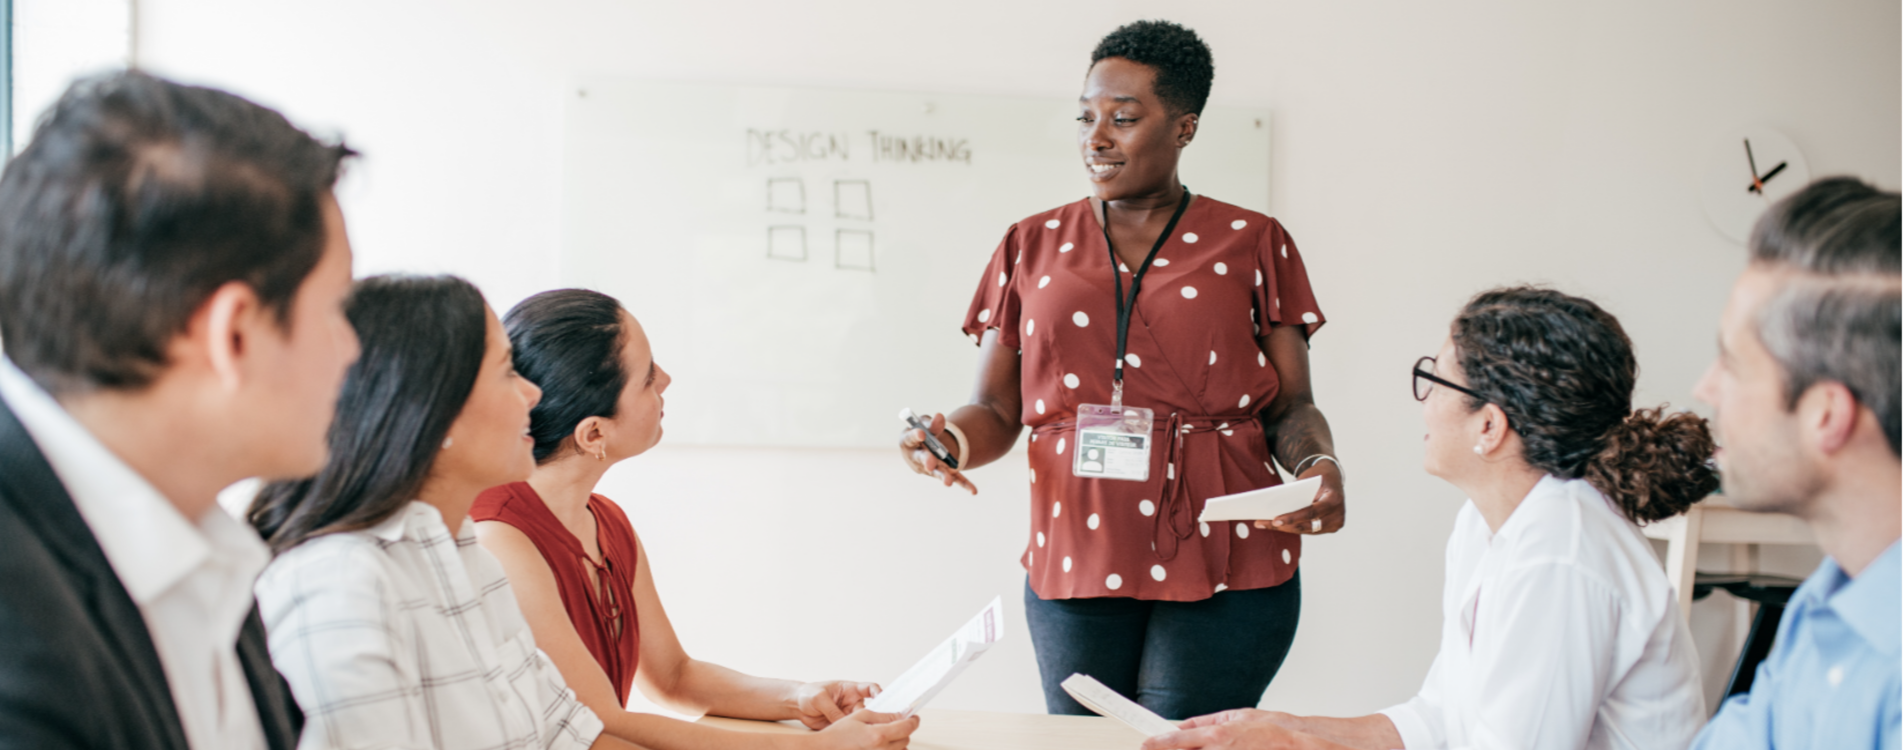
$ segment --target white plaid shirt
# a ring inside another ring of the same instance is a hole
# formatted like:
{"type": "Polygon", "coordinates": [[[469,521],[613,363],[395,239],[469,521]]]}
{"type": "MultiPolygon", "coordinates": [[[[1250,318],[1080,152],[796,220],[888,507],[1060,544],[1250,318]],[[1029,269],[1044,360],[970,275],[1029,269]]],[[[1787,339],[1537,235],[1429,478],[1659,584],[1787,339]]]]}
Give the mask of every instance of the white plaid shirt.
{"type": "Polygon", "coordinates": [[[450,748],[461,750],[588,747],[601,732],[604,724],[569,691],[558,671],[535,644],[499,563],[477,544],[471,520],[453,540],[436,508],[414,501],[389,520],[367,530],[318,536],[275,558],[258,581],[256,591],[273,659],[307,716],[301,748],[450,748]]]}

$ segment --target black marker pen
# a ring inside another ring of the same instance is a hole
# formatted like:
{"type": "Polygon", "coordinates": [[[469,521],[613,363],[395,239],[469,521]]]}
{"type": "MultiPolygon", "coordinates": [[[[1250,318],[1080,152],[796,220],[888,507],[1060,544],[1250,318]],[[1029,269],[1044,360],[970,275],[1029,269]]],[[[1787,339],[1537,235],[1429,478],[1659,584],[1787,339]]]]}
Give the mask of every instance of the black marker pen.
{"type": "Polygon", "coordinates": [[[922,431],[925,436],[925,444],[932,454],[948,467],[954,470],[959,468],[957,459],[951,455],[947,448],[933,435],[928,424],[924,422],[909,408],[903,408],[898,416],[912,428],[922,431]]]}

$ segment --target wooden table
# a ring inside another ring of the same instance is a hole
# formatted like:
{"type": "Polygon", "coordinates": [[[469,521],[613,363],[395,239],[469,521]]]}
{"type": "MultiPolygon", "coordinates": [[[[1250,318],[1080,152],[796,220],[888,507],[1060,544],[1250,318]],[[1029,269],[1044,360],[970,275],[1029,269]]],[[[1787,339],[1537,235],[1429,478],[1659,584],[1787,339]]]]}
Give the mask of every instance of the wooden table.
{"type": "MultiPolygon", "coordinates": [[[[1136,750],[1144,738],[1140,733],[1115,720],[1103,717],[1061,716],[994,712],[927,709],[920,712],[921,723],[910,744],[912,750],[1136,750]]],[[[787,733],[804,733],[811,731],[795,722],[764,722],[704,716],[699,723],[744,731],[787,733]]]]}

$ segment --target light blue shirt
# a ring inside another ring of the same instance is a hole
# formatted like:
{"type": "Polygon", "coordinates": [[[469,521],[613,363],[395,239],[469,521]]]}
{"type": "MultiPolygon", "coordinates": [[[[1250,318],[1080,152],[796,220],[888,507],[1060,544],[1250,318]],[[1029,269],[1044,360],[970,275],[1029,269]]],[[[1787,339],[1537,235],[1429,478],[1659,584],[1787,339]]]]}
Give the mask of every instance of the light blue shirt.
{"type": "Polygon", "coordinates": [[[1798,588],[1787,606],[1771,653],[1758,667],[1750,693],[1731,697],[1693,743],[1695,749],[1805,748],[1858,749],[1899,747],[1899,728],[1903,723],[1903,693],[1900,689],[1900,654],[1903,650],[1903,584],[1898,543],[1894,543],[1854,580],[1829,558],[1798,588]]]}

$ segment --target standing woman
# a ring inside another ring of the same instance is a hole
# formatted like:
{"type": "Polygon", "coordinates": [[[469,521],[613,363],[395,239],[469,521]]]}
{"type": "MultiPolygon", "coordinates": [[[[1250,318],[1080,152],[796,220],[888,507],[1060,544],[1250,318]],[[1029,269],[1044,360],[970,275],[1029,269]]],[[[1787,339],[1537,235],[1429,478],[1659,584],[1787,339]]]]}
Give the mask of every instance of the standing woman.
{"type": "MultiPolygon", "coordinates": [[[[1311,399],[1307,339],[1324,323],[1293,240],[1272,217],[1190,193],[1177,178],[1179,155],[1193,140],[1214,73],[1210,52],[1194,32],[1171,22],[1145,20],[1114,30],[1095,50],[1079,104],[1079,144],[1094,197],[1029,217],[1010,227],[980,283],[963,329],[981,340],[981,366],[974,402],[933,419],[932,429],[966,468],[997,461],[1030,425],[1032,535],[1022,561],[1028,572],[1025,604],[1050,712],[1088,714],[1058,686],[1073,671],[1088,674],[1164,716],[1181,717],[1256,704],[1286,656],[1299,617],[1300,534],[1333,533],[1344,523],[1344,493],[1327,422],[1311,399]],[[1301,478],[1321,477],[1322,491],[1311,507],[1269,522],[1197,524],[1207,498],[1279,484],[1271,459],[1301,478]],[[1097,439],[1080,445],[1078,413],[1111,406],[1153,413],[1144,447],[1121,469],[1097,439]]],[[[904,433],[900,452],[916,471],[977,490],[922,449],[923,430],[904,433]]]]}

